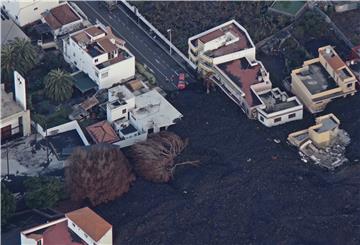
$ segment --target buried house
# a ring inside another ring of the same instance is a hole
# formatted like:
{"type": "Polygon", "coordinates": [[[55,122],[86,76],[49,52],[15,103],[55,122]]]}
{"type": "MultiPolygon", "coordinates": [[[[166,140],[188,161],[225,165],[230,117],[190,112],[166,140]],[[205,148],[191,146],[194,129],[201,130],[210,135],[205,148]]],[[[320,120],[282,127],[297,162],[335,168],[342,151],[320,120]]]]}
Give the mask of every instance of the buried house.
{"type": "Polygon", "coordinates": [[[350,143],[350,139],[347,133],[343,130],[339,129],[340,121],[334,114],[330,114],[322,116],[316,118],[316,124],[306,129],[289,134],[288,141],[293,145],[299,148],[300,153],[306,163],[308,159],[321,166],[330,169],[334,169],[347,161],[345,155],[345,147],[350,143]]]}

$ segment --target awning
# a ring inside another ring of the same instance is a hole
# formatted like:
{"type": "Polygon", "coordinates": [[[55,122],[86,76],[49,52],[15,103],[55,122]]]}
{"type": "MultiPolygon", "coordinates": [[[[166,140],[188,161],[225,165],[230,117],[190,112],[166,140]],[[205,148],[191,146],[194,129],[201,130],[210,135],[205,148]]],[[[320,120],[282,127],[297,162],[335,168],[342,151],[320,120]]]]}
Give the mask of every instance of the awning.
{"type": "Polygon", "coordinates": [[[83,72],[81,72],[73,76],[73,78],[74,86],[82,93],[84,93],[92,89],[97,89],[98,87],[98,86],[88,75],[83,72]]]}

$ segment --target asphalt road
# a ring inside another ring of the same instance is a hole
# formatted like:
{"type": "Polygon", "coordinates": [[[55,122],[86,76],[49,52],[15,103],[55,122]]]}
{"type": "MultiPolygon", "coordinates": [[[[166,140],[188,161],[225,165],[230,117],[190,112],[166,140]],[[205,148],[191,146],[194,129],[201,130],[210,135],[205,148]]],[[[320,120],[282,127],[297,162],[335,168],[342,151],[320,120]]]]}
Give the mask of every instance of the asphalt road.
{"type": "Polygon", "coordinates": [[[125,11],[121,8],[116,9],[110,12],[98,2],[92,1],[77,1],[76,3],[87,16],[89,21],[95,25],[97,19],[103,24],[111,27],[114,33],[126,41],[125,45],[135,56],[137,61],[147,65],[153,72],[159,85],[166,90],[172,90],[176,89],[178,74],[184,71],[187,75],[187,79],[191,79],[189,73],[185,72],[183,68],[162,48],[149,36],[140,28],[137,26],[136,22],[129,17],[125,11]]]}

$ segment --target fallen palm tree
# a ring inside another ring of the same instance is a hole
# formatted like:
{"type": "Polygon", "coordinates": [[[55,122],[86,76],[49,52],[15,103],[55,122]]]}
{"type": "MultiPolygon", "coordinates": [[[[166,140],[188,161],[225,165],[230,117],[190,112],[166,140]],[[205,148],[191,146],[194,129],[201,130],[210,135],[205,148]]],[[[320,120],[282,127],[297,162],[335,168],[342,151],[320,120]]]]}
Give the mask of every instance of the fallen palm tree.
{"type": "Polygon", "coordinates": [[[160,183],[163,182],[168,182],[173,176],[176,167],[189,164],[197,166],[200,161],[188,161],[177,163],[175,163],[175,158],[185,149],[188,144],[188,140],[184,140],[175,134],[167,131],[165,131],[151,135],[146,141],[138,143],[130,147],[129,154],[130,159],[133,161],[135,170],[138,175],[143,177],[147,180],[160,183]]]}
{"type": "Polygon", "coordinates": [[[126,157],[118,147],[108,144],[100,144],[87,147],[80,147],[75,150],[70,157],[67,162],[68,165],[65,172],[65,176],[68,188],[72,199],[76,201],[87,199],[94,205],[110,201],[120,196],[128,191],[131,184],[135,179],[134,175],[126,157]]]}

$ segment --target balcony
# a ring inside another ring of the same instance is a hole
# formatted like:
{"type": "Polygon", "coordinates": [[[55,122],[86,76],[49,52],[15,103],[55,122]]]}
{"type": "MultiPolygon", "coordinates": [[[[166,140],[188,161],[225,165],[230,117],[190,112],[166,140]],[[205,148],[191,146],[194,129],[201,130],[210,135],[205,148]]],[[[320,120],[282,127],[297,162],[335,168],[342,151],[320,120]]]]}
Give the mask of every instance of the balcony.
{"type": "Polygon", "coordinates": [[[194,40],[188,43],[189,45],[190,50],[194,51],[192,52],[197,52],[198,51],[198,47],[196,46],[195,45],[196,40],[194,40]]]}

